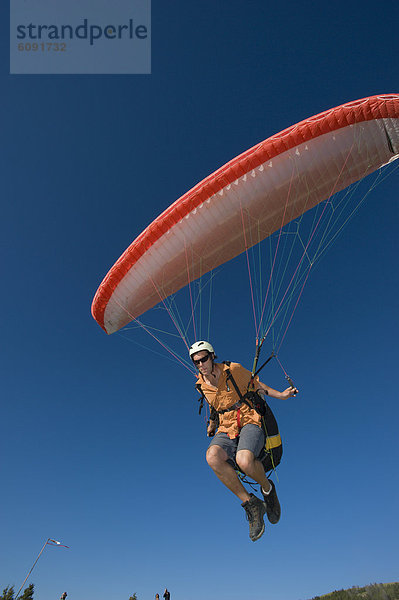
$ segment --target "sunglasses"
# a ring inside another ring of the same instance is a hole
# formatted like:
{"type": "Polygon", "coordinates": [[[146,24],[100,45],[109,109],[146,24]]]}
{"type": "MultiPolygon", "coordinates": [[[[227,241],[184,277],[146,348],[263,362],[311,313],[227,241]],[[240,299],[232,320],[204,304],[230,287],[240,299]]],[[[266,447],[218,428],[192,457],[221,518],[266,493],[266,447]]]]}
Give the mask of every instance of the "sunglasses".
{"type": "Polygon", "coordinates": [[[208,354],[208,355],[204,357],[197,360],[193,360],[193,363],[197,366],[206,362],[207,362],[210,357],[210,354],[208,354]]]}

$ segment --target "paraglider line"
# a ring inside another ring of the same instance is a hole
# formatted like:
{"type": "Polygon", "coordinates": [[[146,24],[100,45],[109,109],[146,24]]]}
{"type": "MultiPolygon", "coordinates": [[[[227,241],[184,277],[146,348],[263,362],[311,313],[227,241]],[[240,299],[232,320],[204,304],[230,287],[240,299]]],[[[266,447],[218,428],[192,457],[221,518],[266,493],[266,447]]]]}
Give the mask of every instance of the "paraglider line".
{"type": "MultiPolygon", "coordinates": [[[[353,148],[353,143],[344,163],[338,176],[334,184],[333,188],[316,224],[313,230],[298,264],[281,301],[267,330],[263,337],[263,341],[265,339],[269,332],[279,313],[282,304],[295,277],[297,272],[300,267],[302,263],[313,238],[319,226],[326,209],[337,185],[344,168],[345,167],[353,148]]],[[[306,282],[308,277],[306,277],[305,282],[306,282]]]]}
{"type": "Polygon", "coordinates": [[[192,374],[195,376],[195,372],[190,369],[181,359],[178,355],[171,350],[158,338],[143,324],[135,317],[124,307],[116,300],[115,301],[121,309],[126,311],[130,318],[134,321],[141,327],[154,339],[168,352],[180,363],[192,374]]]}
{"type": "Polygon", "coordinates": [[[288,192],[287,190],[287,195],[282,219],[277,243],[270,274],[262,311],[259,324],[259,327],[256,333],[257,338],[259,335],[260,329],[265,309],[270,287],[272,280],[276,259],[280,242],[282,231],[283,226],[288,205],[288,203],[291,191],[292,183],[294,175],[294,169],[292,169],[292,172],[288,192]]]}
{"type": "Polygon", "coordinates": [[[293,309],[292,313],[285,330],[280,342],[277,352],[278,353],[284,340],[292,320],[297,307],[302,294],[311,270],[312,264],[308,267],[308,271],[305,279],[298,296],[297,300],[293,309]]]}
{"type": "Polygon", "coordinates": [[[256,315],[253,286],[252,283],[251,270],[249,261],[248,248],[245,228],[243,211],[241,201],[240,203],[241,217],[242,223],[244,240],[246,256],[249,278],[250,289],[252,302],[253,313],[255,330],[256,332],[258,331],[256,315]]]}
{"type": "Polygon", "coordinates": [[[188,344],[185,338],[174,317],[170,309],[167,305],[164,298],[162,296],[155,283],[151,277],[151,281],[156,291],[157,292],[162,303],[169,315],[179,334],[187,349],[189,348],[188,344]]]}
{"type": "MultiPolygon", "coordinates": [[[[185,244],[185,251],[186,261],[187,271],[188,285],[190,298],[192,314],[192,320],[193,324],[194,336],[195,340],[197,340],[196,330],[195,321],[194,311],[192,295],[190,277],[188,259],[187,252],[187,248],[185,244]]],[[[188,350],[188,346],[187,344],[187,348],[188,350]]]]}

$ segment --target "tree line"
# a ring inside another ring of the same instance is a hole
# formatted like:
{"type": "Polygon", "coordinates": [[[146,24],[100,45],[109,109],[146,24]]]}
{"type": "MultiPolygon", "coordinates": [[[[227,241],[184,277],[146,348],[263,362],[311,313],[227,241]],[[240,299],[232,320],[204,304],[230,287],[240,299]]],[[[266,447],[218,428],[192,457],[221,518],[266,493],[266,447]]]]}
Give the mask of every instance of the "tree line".
{"type": "Polygon", "coordinates": [[[355,587],[345,590],[334,591],[326,595],[320,596],[316,596],[310,600],[399,600],[399,583],[395,581],[395,583],[381,584],[374,583],[364,587],[355,587]]]}
{"type": "MultiPolygon", "coordinates": [[[[0,596],[0,600],[15,600],[14,586],[7,586],[3,591],[0,596]]],[[[34,600],[34,584],[30,584],[24,591],[23,594],[18,597],[18,600],[34,600]]],[[[138,600],[136,592],[132,595],[134,596],[130,596],[129,600],[138,600]]]]}
{"type": "MultiPolygon", "coordinates": [[[[18,600],[33,600],[34,594],[34,584],[30,584],[23,592],[18,598],[18,600]]],[[[3,591],[0,597],[0,600],[14,600],[15,597],[14,586],[7,586],[3,591]]]]}

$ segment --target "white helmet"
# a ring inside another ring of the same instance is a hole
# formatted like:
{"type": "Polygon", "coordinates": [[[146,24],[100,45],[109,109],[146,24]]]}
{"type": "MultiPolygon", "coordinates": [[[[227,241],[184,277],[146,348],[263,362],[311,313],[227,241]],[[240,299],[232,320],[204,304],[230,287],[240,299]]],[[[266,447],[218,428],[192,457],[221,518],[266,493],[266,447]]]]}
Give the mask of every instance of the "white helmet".
{"type": "Polygon", "coordinates": [[[190,357],[191,357],[198,352],[203,351],[207,351],[211,353],[215,354],[214,350],[212,346],[209,342],[205,341],[196,341],[189,349],[189,353],[190,357]]]}

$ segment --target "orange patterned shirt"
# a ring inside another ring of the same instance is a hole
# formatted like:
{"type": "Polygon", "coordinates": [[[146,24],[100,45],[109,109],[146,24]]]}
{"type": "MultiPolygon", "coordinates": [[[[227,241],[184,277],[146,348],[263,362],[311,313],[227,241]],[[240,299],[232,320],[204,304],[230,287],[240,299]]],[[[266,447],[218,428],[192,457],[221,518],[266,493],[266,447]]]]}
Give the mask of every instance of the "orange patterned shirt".
{"type": "MultiPolygon", "coordinates": [[[[228,365],[217,363],[222,370],[217,387],[215,387],[205,382],[199,373],[197,383],[199,383],[208,403],[217,410],[223,410],[230,407],[240,400],[238,395],[231,380],[227,381],[227,369],[229,369],[242,395],[246,393],[248,384],[252,374],[238,363],[231,363],[228,365]]],[[[226,433],[231,440],[238,436],[242,427],[251,423],[261,426],[261,416],[254,410],[243,403],[240,408],[219,415],[219,425],[217,433],[226,433]]],[[[254,381],[256,383],[260,380],[256,377],[254,381]]]]}

